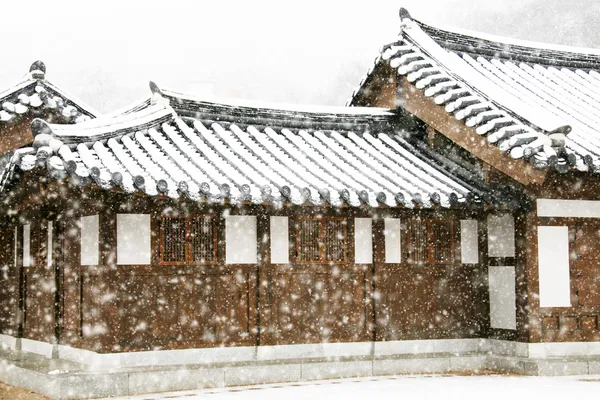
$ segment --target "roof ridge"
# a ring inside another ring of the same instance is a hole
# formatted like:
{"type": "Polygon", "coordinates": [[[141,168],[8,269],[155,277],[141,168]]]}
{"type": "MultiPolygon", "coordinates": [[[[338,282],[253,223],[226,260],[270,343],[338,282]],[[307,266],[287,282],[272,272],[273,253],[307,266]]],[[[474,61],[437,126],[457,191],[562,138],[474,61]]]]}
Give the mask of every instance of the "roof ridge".
{"type": "Polygon", "coordinates": [[[157,125],[174,118],[176,114],[165,99],[165,101],[153,103],[146,107],[131,113],[123,114],[118,116],[110,115],[104,116],[86,121],[82,123],[72,125],[62,124],[53,124],[38,118],[32,121],[32,132],[35,139],[40,135],[48,135],[58,139],[67,144],[75,144],[85,142],[103,140],[115,137],[119,137],[138,130],[142,130],[157,125]]]}
{"type": "Polygon", "coordinates": [[[480,31],[457,27],[445,24],[437,24],[434,26],[426,23],[416,18],[415,21],[429,29],[436,29],[438,30],[465,36],[471,36],[488,41],[492,41],[509,45],[513,45],[539,49],[544,50],[552,50],[584,54],[596,55],[600,57],[600,49],[596,48],[581,46],[574,46],[555,43],[530,40],[488,33],[480,31]]]}
{"type": "Polygon", "coordinates": [[[297,104],[270,102],[266,102],[259,100],[250,99],[232,98],[209,95],[201,97],[163,89],[162,92],[165,96],[178,98],[195,102],[219,104],[225,106],[266,109],[274,111],[291,112],[296,112],[312,114],[334,114],[357,115],[391,115],[393,110],[385,108],[371,107],[351,107],[341,106],[319,105],[297,104]]]}
{"type": "Polygon", "coordinates": [[[421,28],[441,46],[456,51],[461,51],[466,53],[477,54],[520,60],[524,62],[534,62],[555,65],[562,65],[574,68],[593,69],[600,69],[600,49],[565,45],[545,42],[539,42],[498,35],[440,24],[430,25],[419,20],[413,19],[421,28]]]}

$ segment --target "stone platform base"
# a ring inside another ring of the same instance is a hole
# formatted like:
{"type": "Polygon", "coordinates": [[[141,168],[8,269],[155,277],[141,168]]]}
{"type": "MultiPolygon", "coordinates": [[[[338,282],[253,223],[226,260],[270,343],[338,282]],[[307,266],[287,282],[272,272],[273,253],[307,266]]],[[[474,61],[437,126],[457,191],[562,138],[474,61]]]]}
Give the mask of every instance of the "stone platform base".
{"type": "Polygon", "coordinates": [[[330,356],[246,361],[212,362],[203,364],[155,365],[103,367],[57,358],[51,358],[21,350],[4,348],[0,353],[0,381],[40,393],[54,399],[79,399],[220,387],[327,379],[406,374],[457,373],[485,371],[526,375],[577,375],[600,374],[600,355],[586,356],[582,355],[539,358],[495,354],[481,345],[476,351],[423,353],[415,354],[355,356],[338,357],[330,356]]]}

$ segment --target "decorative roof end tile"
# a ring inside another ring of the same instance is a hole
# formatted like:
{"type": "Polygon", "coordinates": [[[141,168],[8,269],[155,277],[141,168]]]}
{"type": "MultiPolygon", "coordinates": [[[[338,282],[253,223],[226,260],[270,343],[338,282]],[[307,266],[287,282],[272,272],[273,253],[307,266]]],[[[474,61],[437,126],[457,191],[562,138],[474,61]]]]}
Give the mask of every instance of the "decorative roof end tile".
{"type": "Polygon", "coordinates": [[[46,67],[44,63],[40,60],[38,60],[31,64],[29,71],[32,79],[44,80],[45,78],[46,71],[46,67]]]}

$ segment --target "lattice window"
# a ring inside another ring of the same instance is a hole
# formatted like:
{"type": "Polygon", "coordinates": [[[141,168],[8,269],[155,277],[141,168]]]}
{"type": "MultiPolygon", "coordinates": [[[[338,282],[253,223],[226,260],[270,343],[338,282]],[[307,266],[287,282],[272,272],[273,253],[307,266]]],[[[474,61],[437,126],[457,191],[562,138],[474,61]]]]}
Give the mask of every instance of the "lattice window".
{"type": "Polygon", "coordinates": [[[319,229],[319,220],[303,219],[299,223],[297,243],[298,241],[298,261],[302,263],[320,262],[321,260],[320,240],[319,229]]]}
{"type": "Polygon", "coordinates": [[[453,254],[454,248],[453,244],[452,225],[451,221],[437,220],[431,220],[430,224],[432,239],[432,257],[434,263],[439,263],[448,264],[453,262],[453,254]]]}
{"type": "Polygon", "coordinates": [[[328,262],[340,263],[346,261],[346,220],[336,219],[327,219],[323,221],[324,231],[324,240],[325,260],[328,262]]]}
{"type": "Polygon", "coordinates": [[[212,216],[202,216],[191,219],[190,224],[190,229],[191,261],[195,263],[209,263],[215,261],[215,253],[216,245],[215,241],[216,237],[215,232],[215,224],[212,216]]]}
{"type": "Polygon", "coordinates": [[[412,219],[407,221],[407,240],[408,262],[414,264],[423,264],[428,262],[428,241],[427,222],[419,219],[412,219]]]}
{"type": "Polygon", "coordinates": [[[347,262],[347,220],[344,218],[301,218],[297,224],[296,247],[297,263],[325,263],[338,264],[347,262]]]}
{"type": "Polygon", "coordinates": [[[216,262],[216,229],[214,216],[210,215],[203,215],[201,216],[175,217],[163,217],[161,221],[161,236],[160,263],[166,265],[205,264],[216,262]]]}
{"type": "Polygon", "coordinates": [[[186,220],[183,218],[163,217],[161,224],[161,241],[162,249],[161,254],[163,263],[176,263],[180,262],[184,263],[186,260],[186,253],[185,249],[186,245],[186,220]]]}
{"type": "Polygon", "coordinates": [[[411,219],[407,221],[406,231],[407,251],[407,262],[411,264],[450,264],[454,263],[454,239],[453,224],[451,220],[433,219],[411,219]]]}

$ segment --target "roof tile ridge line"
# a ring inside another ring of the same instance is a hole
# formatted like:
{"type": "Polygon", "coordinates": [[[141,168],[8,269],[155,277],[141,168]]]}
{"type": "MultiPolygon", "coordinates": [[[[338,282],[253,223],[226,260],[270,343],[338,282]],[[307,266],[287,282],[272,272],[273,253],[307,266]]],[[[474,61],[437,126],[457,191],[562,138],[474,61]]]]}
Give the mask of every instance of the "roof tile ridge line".
{"type": "MultiPolygon", "coordinates": [[[[107,118],[107,124],[103,125],[96,125],[86,129],[84,124],[74,125],[51,124],[44,120],[39,118],[34,119],[31,124],[31,130],[35,141],[40,134],[44,141],[51,137],[60,140],[73,141],[71,140],[79,138],[83,141],[96,141],[111,138],[120,137],[128,133],[136,131],[140,129],[145,129],[154,122],[163,123],[166,116],[173,120],[179,116],[169,107],[163,107],[150,114],[146,114],[140,118],[131,119],[126,121],[119,121],[114,118],[107,118]],[[78,135],[78,129],[80,134],[78,135]]],[[[90,120],[90,122],[97,122],[97,120],[90,120]]],[[[129,113],[127,116],[133,115],[129,113]]]]}
{"type": "Polygon", "coordinates": [[[415,18],[415,22],[430,29],[450,34],[470,37],[476,40],[482,40],[504,46],[517,46],[536,50],[560,52],[598,57],[600,63],[600,49],[590,47],[565,45],[554,43],[535,41],[504,36],[473,30],[442,24],[431,25],[415,18]]]}
{"type": "Polygon", "coordinates": [[[236,108],[258,109],[285,112],[324,115],[341,114],[353,117],[367,117],[390,116],[394,114],[394,109],[381,107],[353,107],[322,105],[281,103],[264,101],[253,99],[231,98],[223,97],[212,95],[207,95],[205,100],[193,94],[188,94],[166,89],[160,91],[162,96],[169,97],[173,97],[181,100],[212,105],[236,108]],[[364,112],[356,112],[361,109],[364,112]]]}
{"type": "MultiPolygon", "coordinates": [[[[457,72],[448,67],[444,61],[439,59],[418,43],[418,40],[403,30],[403,36],[415,45],[428,57],[436,62],[439,66],[443,68],[443,72],[448,74],[452,79],[469,88],[471,91],[485,99],[496,107],[506,112],[525,125],[534,128],[536,132],[546,135],[554,133],[569,133],[572,129],[571,125],[566,121],[560,120],[555,121],[557,126],[551,130],[545,129],[513,109],[503,105],[501,101],[493,98],[463,77],[457,72]]],[[[406,28],[410,27],[411,30],[418,32],[426,37],[441,51],[447,53],[448,58],[453,56],[425,32],[421,28],[414,20],[406,21],[406,28]]],[[[492,88],[494,91],[499,90],[501,95],[518,99],[517,97],[511,94],[501,87],[492,83],[492,88]]],[[[454,61],[464,63],[469,69],[473,68],[457,54],[454,61]]],[[[542,111],[545,115],[547,112],[539,107],[527,106],[532,111],[542,111]]],[[[482,76],[475,79],[488,79],[482,76]]],[[[480,73],[474,69],[475,72],[480,73]]]]}
{"type": "Polygon", "coordinates": [[[79,131],[83,132],[118,126],[118,124],[135,126],[140,120],[146,120],[146,122],[150,122],[154,119],[158,120],[168,114],[173,114],[174,110],[166,104],[159,104],[157,103],[133,113],[125,114],[117,118],[104,115],[98,118],[92,119],[82,123],[76,124],[60,124],[50,123],[40,118],[33,119],[40,121],[36,125],[42,122],[48,125],[48,128],[53,131],[64,132],[75,132],[79,131]]]}

